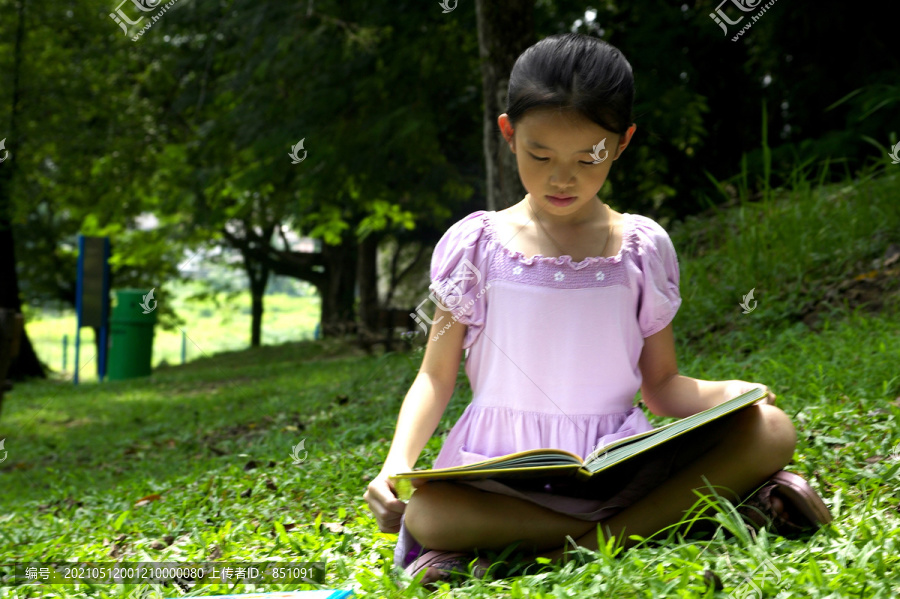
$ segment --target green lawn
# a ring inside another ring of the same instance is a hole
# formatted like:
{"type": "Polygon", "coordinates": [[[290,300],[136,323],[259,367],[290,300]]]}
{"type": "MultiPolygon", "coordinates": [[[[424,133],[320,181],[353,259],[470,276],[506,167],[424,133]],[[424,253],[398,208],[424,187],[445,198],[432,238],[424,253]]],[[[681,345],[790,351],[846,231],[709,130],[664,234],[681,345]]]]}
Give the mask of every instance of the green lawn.
{"type": "MultiPolygon", "coordinates": [[[[389,574],[395,536],[380,534],[361,497],[366,483],[379,469],[387,450],[397,411],[422,358],[418,351],[368,357],[333,340],[293,343],[227,353],[157,370],[148,379],[78,386],[50,381],[19,385],[5,400],[0,429],[9,456],[0,466],[0,562],[64,560],[186,562],[327,561],[326,587],[353,588],[360,597],[428,597],[418,586],[400,590],[398,578],[389,574]],[[289,454],[301,440],[309,456],[296,466],[289,454]]],[[[808,478],[825,499],[835,518],[834,524],[807,539],[792,540],[766,533],[699,541],[670,538],[622,552],[613,547],[584,555],[584,561],[519,578],[475,581],[439,589],[434,596],[537,598],[590,597],[900,597],[900,318],[895,261],[872,265],[898,238],[896,199],[899,182],[896,177],[808,194],[786,193],[767,208],[784,219],[794,212],[803,220],[801,230],[757,217],[755,204],[672,229],[681,262],[685,303],[675,321],[680,372],[697,378],[749,380],[769,384],[800,431],[792,469],[808,478]],[[727,229],[742,218],[769,232],[765,259],[777,275],[757,287],[747,262],[736,263],[737,242],[728,240],[727,229]],[[858,238],[834,248],[817,231],[844,226],[854,207],[883,216],[855,225],[858,238]],[[759,308],[744,315],[737,303],[754,286],[759,308]],[[865,304],[850,292],[876,285],[878,304],[865,304]],[[715,572],[725,588],[717,592],[706,585],[705,571],[715,572]],[[798,260],[810,252],[816,260],[798,260]]],[[[0,597],[173,597],[182,594],[177,588],[152,585],[0,587],[0,597]]],[[[456,393],[438,431],[445,434],[472,396],[462,370],[456,393]]],[[[269,585],[263,588],[210,586],[205,593],[271,591],[313,587],[269,585]]],[[[430,464],[440,447],[440,434],[429,442],[418,465],[430,464]]]]}

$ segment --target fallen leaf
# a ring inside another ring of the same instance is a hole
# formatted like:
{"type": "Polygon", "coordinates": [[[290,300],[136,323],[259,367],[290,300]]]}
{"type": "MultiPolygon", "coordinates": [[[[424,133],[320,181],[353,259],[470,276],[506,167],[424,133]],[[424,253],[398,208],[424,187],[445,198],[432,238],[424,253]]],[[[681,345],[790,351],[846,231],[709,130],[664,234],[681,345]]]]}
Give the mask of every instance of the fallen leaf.
{"type": "Polygon", "coordinates": [[[221,549],[217,546],[213,546],[211,550],[208,555],[208,559],[213,560],[218,560],[222,555],[221,549]]]}
{"type": "Polygon", "coordinates": [[[289,523],[287,524],[283,524],[283,528],[287,531],[291,530],[297,527],[297,523],[289,523]]]}
{"type": "Polygon", "coordinates": [[[344,531],[344,527],[341,523],[335,522],[323,522],[321,526],[325,529],[333,533],[341,533],[344,531]]]}
{"type": "Polygon", "coordinates": [[[159,550],[164,549],[167,545],[163,542],[159,540],[154,540],[148,545],[150,549],[159,550]]]}
{"type": "Polygon", "coordinates": [[[876,456],[871,456],[865,459],[865,462],[870,463],[868,464],[876,463],[884,459],[883,456],[875,455],[876,456]]]}
{"type": "Polygon", "coordinates": [[[158,494],[151,494],[138,500],[134,505],[136,507],[140,507],[161,499],[161,496],[158,494]]]}
{"type": "Polygon", "coordinates": [[[175,536],[173,535],[164,535],[163,540],[166,544],[167,546],[173,544],[175,541],[175,536]]]}
{"type": "Polygon", "coordinates": [[[244,467],[244,471],[248,471],[257,468],[257,463],[253,460],[251,460],[246,463],[244,467]]]}
{"type": "Polygon", "coordinates": [[[278,488],[275,484],[271,479],[267,478],[265,481],[265,484],[268,489],[274,492],[278,492],[278,488]]]}
{"type": "Polygon", "coordinates": [[[241,499],[242,498],[250,498],[252,494],[252,488],[248,488],[240,494],[241,499]]]}

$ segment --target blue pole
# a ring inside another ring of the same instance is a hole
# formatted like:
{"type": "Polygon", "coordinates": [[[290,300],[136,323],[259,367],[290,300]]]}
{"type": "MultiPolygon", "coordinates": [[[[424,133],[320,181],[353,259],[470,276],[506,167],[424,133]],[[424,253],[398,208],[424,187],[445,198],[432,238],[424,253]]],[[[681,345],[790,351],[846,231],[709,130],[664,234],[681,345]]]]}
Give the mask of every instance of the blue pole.
{"type": "Polygon", "coordinates": [[[62,340],[62,372],[65,373],[67,366],[67,355],[68,335],[64,333],[62,340]]]}
{"type": "Polygon", "coordinates": [[[182,333],[181,356],[181,362],[183,366],[186,361],[186,334],[183,330],[182,333]]]}

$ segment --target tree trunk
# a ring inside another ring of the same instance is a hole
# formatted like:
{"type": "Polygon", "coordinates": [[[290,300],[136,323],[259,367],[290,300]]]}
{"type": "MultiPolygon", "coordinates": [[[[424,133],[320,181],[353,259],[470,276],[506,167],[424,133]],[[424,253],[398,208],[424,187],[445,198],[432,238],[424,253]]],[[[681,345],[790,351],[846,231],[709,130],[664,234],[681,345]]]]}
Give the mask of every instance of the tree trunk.
{"type": "Polygon", "coordinates": [[[265,291],[269,277],[269,268],[265,264],[255,263],[252,268],[248,269],[248,274],[250,278],[251,302],[251,347],[259,347],[261,344],[261,329],[264,310],[264,297],[265,291]]]}
{"type": "MultiPolygon", "coordinates": [[[[0,283],[0,307],[19,313],[21,309],[21,300],[17,274],[14,241],[10,217],[12,210],[12,189],[13,173],[16,164],[13,152],[6,150],[3,154],[5,160],[0,165],[0,283]]],[[[18,2],[18,19],[14,44],[14,58],[11,97],[12,103],[7,139],[7,143],[16,148],[21,142],[17,131],[20,97],[20,82],[22,52],[24,37],[25,0],[18,2]]],[[[10,366],[7,376],[15,381],[31,377],[45,378],[46,374],[24,329],[21,336],[19,353],[10,366]]]]}
{"type": "Polygon", "coordinates": [[[358,320],[361,331],[376,332],[379,305],[377,287],[377,257],[378,241],[373,233],[360,241],[358,246],[357,279],[359,294],[358,320]]]}
{"type": "Polygon", "coordinates": [[[487,210],[500,210],[519,202],[526,193],[518,173],[515,156],[509,149],[499,130],[497,123],[498,116],[506,111],[509,76],[516,59],[524,50],[535,42],[534,27],[534,0],[475,0],[484,104],[483,141],[487,178],[487,210]]]}
{"type": "Polygon", "coordinates": [[[323,336],[338,336],[353,333],[355,329],[354,309],[357,257],[357,246],[352,236],[345,236],[342,244],[335,246],[323,244],[322,252],[326,265],[327,284],[318,287],[322,303],[322,312],[321,331],[323,336]]]}
{"type": "Polygon", "coordinates": [[[255,348],[261,346],[261,335],[262,319],[264,311],[264,296],[271,269],[268,261],[265,257],[264,249],[268,244],[276,225],[266,225],[263,229],[262,235],[258,238],[253,237],[253,230],[249,222],[244,222],[244,228],[248,243],[242,246],[242,255],[249,282],[251,297],[251,347],[255,348]]]}

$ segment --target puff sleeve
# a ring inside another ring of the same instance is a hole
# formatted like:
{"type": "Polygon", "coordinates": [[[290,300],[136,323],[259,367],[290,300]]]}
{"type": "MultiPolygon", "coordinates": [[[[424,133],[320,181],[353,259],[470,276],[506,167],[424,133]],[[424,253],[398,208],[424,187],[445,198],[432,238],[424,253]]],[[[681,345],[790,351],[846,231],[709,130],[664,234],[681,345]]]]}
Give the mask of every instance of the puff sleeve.
{"type": "Polygon", "coordinates": [[[432,255],[430,275],[431,281],[429,288],[432,292],[430,297],[444,309],[449,310],[457,321],[468,327],[463,344],[464,349],[470,347],[484,326],[487,297],[487,257],[482,241],[485,211],[478,211],[467,216],[450,227],[436,245],[432,255]]]}
{"type": "Polygon", "coordinates": [[[642,336],[646,338],[662,330],[672,321],[682,302],[679,287],[680,275],[676,252],[668,234],[658,223],[646,217],[640,217],[637,227],[639,264],[642,274],[639,282],[638,301],[638,321],[642,336]]]}

